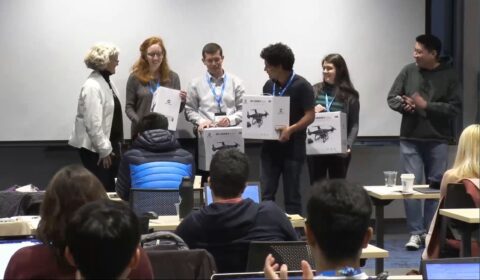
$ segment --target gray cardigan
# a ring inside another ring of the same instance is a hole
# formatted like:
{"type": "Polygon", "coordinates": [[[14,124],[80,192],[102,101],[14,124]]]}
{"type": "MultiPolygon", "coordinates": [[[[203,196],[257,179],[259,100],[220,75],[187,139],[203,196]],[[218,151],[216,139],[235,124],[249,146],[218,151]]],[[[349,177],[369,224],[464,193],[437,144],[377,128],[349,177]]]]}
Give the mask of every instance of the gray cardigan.
{"type": "MultiPolygon", "coordinates": [[[[151,109],[152,95],[149,90],[148,86],[144,84],[137,79],[133,73],[131,73],[128,79],[126,89],[126,103],[125,110],[126,114],[131,121],[131,135],[133,136],[137,134],[137,123],[145,114],[149,113],[151,109]]],[[[170,70],[169,75],[170,82],[166,84],[162,84],[161,86],[180,90],[180,82],[178,74],[170,70]]]]}

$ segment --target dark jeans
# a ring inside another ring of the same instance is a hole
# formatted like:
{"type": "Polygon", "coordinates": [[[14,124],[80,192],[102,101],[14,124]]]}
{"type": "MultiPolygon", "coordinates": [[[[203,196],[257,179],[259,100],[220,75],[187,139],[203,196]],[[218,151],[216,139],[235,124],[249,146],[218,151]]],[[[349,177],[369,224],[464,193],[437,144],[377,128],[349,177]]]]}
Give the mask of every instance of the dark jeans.
{"type": "Polygon", "coordinates": [[[280,159],[278,155],[273,156],[268,153],[262,152],[261,157],[261,173],[262,195],[262,200],[270,200],[274,201],[277,190],[280,175],[282,175],[285,206],[286,212],[290,214],[302,214],[302,210],[300,188],[300,176],[303,164],[303,160],[290,159],[285,157],[280,159]]]}
{"type": "Polygon", "coordinates": [[[351,159],[351,153],[341,155],[337,154],[325,155],[319,155],[307,156],[307,161],[310,179],[310,185],[320,180],[327,178],[327,172],[329,179],[339,178],[343,179],[346,178],[347,173],[349,164],[351,159]]]}
{"type": "Polygon", "coordinates": [[[86,169],[93,173],[100,181],[104,186],[107,192],[115,192],[115,179],[117,175],[119,164],[119,152],[115,153],[117,155],[112,158],[112,165],[107,169],[103,168],[102,166],[97,164],[99,159],[99,154],[84,148],[80,148],[79,152],[82,163],[86,169]]]}

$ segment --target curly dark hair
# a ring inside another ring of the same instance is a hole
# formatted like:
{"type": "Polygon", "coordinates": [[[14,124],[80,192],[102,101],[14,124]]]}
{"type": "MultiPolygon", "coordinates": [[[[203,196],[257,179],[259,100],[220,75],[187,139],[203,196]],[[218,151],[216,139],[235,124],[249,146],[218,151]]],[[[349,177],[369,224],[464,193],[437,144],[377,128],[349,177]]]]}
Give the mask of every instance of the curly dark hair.
{"type": "Polygon", "coordinates": [[[272,44],[263,49],[260,54],[260,57],[266,61],[266,63],[272,66],[277,66],[281,65],[284,70],[289,71],[293,70],[293,65],[295,61],[295,58],[292,50],[286,45],[282,43],[275,43],[277,44],[272,44]]]}

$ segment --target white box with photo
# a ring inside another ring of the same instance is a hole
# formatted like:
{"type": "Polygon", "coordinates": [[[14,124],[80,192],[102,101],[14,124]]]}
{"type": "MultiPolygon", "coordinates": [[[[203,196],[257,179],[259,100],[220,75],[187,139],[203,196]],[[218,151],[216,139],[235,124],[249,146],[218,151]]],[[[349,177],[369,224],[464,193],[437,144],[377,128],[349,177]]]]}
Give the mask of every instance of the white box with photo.
{"type": "Polygon", "coordinates": [[[286,96],[285,97],[273,96],[251,95],[243,96],[243,110],[242,117],[243,137],[249,139],[279,140],[279,133],[276,129],[287,126],[289,125],[290,103],[290,97],[286,96]]]}
{"type": "Polygon", "coordinates": [[[179,90],[172,89],[164,87],[159,87],[154,93],[152,98],[151,111],[159,113],[165,116],[168,120],[168,130],[172,131],[176,131],[179,115],[179,111],[181,104],[181,99],[179,95],[179,90]]]}
{"type": "Polygon", "coordinates": [[[242,137],[242,127],[215,127],[206,129],[201,133],[199,133],[198,140],[198,159],[199,169],[209,171],[210,163],[213,156],[216,152],[222,149],[229,148],[235,148],[244,153],[244,140],[242,137]]]}
{"type": "Polygon", "coordinates": [[[324,112],[320,113],[316,113],[314,122],[307,127],[306,148],[307,155],[331,154],[346,153],[347,151],[347,137],[346,114],[342,112],[324,112]]]}

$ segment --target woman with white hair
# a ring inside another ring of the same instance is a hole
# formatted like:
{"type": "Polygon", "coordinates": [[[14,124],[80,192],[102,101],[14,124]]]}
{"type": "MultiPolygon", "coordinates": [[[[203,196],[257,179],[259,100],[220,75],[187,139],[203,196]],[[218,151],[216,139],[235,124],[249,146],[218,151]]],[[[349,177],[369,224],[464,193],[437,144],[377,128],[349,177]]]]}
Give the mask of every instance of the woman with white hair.
{"type": "Polygon", "coordinates": [[[118,57],[119,51],[117,47],[110,44],[101,43],[93,46],[87,54],[84,60],[87,67],[93,70],[82,87],[78,101],[77,113],[73,130],[69,141],[69,145],[79,148],[80,157],[84,166],[99,178],[107,191],[114,191],[115,187],[114,179],[118,169],[120,150],[120,145],[123,140],[123,131],[122,110],[117,90],[110,78],[114,73],[119,62],[118,57]]]}

